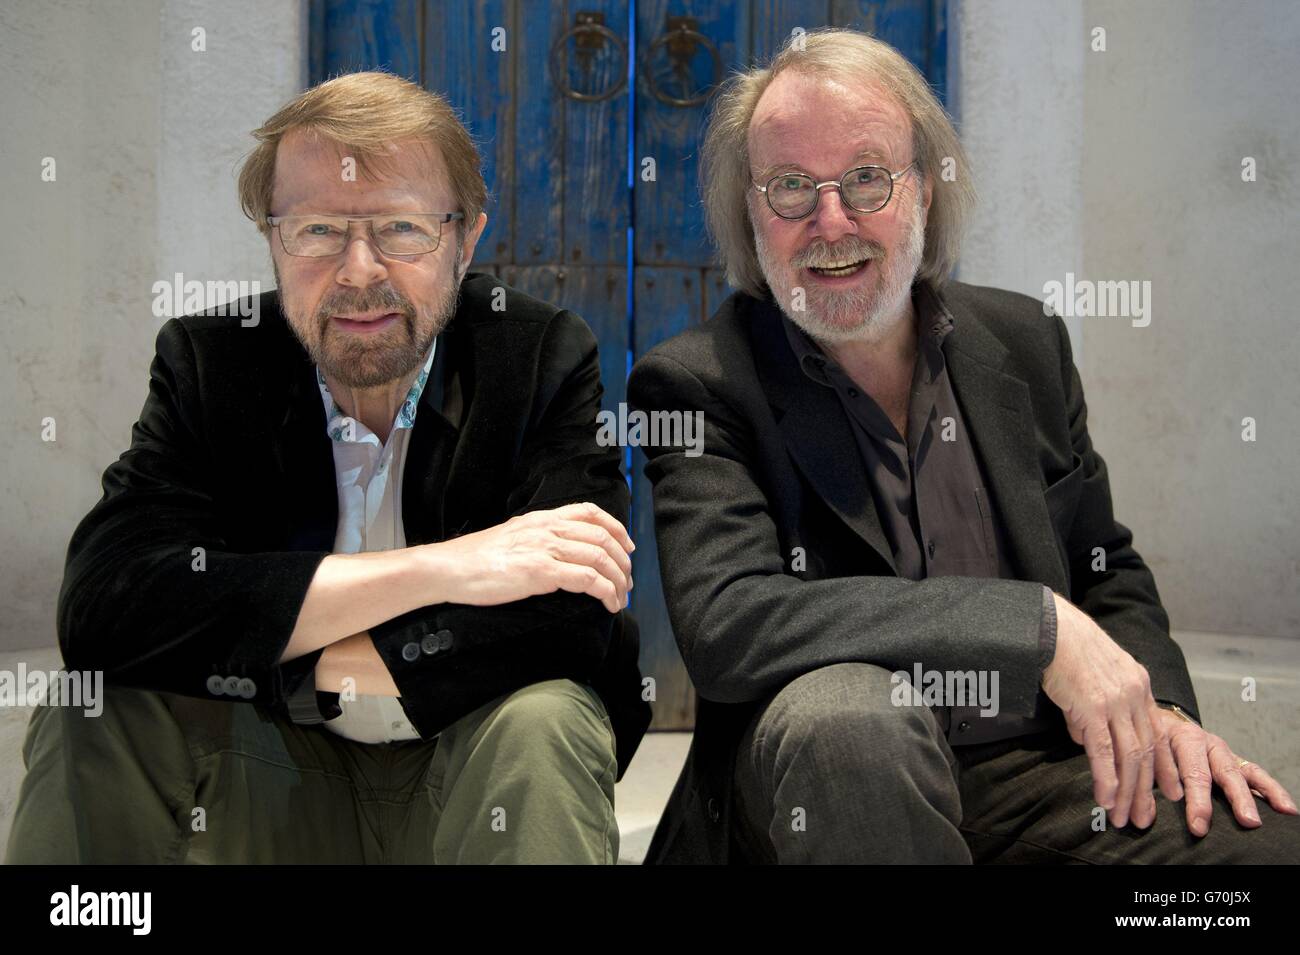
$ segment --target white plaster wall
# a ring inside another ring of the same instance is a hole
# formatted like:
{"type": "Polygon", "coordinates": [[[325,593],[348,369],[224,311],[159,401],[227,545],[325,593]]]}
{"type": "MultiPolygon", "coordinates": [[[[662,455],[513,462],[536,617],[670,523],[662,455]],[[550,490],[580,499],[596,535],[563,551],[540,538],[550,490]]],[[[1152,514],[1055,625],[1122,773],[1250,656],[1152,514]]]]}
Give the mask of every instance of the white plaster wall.
{"type": "Polygon", "coordinates": [[[77,522],[98,498],[101,471],[128,446],[130,429],[145,398],[154,337],[163,320],[152,314],[152,284],[179,271],[197,279],[272,280],[263,242],[238,209],[233,185],[237,160],[253,143],[248,133],[305,83],[305,5],[297,0],[232,0],[218,4],[179,0],[6,0],[0,6],[0,178],[6,203],[0,240],[0,418],[7,441],[0,468],[0,650],[53,644],[54,609],[67,543],[77,522]],[[205,28],[207,52],[191,51],[191,29],[205,28]],[[55,158],[57,180],[41,182],[41,161],[55,158]],[[56,441],[42,442],[42,419],[54,418],[56,441]]]}
{"type": "MultiPolygon", "coordinates": [[[[967,236],[957,275],[962,281],[1005,288],[1040,297],[1045,282],[1077,268],[1082,255],[1083,199],[1080,182],[1083,147],[1083,10],[1071,0],[950,0],[950,99],[982,201],[967,236]]],[[[1077,358],[1081,344],[1078,321],[1067,321],[1077,358]]]]}
{"type": "Polygon", "coordinates": [[[1178,627],[1218,632],[1300,637],[1300,443],[1300,353],[1295,332],[1300,286],[1300,118],[1295,88],[1300,42],[1300,5],[1290,0],[1235,2],[1152,0],[1138,4],[1095,0],[1087,9],[1088,23],[1107,27],[1108,51],[1085,57],[1084,263],[1097,276],[1151,280],[1153,308],[1150,327],[1136,328],[1121,320],[1091,319],[1084,321],[1087,385],[1096,439],[1111,463],[1112,485],[1122,519],[1132,523],[1178,627]],[[1257,158],[1258,181],[1241,181],[1242,157],[1257,158]],[[1255,417],[1259,436],[1253,444],[1242,441],[1242,418],[1255,417]]]}
{"type": "Polygon", "coordinates": [[[1288,0],[1143,0],[954,0],[950,58],[963,137],[982,187],[983,202],[963,256],[960,278],[1043,296],[1043,282],[1074,272],[1079,279],[1152,281],[1152,323],[1140,329],[1124,318],[1077,318],[1068,322],[1089,405],[1092,441],[1108,462],[1117,517],[1135,532],[1135,545],[1150,564],[1176,629],[1300,637],[1300,498],[1292,487],[1298,463],[1296,303],[1300,296],[1300,167],[1300,114],[1295,107],[1295,51],[1300,44],[1300,5],[1288,0]],[[1242,184],[1239,163],[1246,154],[1259,159],[1259,182],[1242,184]],[[1241,419],[1257,418],[1258,441],[1241,441],[1241,419]],[[1107,51],[1091,51],[1091,30],[1105,27],[1107,51]]]}

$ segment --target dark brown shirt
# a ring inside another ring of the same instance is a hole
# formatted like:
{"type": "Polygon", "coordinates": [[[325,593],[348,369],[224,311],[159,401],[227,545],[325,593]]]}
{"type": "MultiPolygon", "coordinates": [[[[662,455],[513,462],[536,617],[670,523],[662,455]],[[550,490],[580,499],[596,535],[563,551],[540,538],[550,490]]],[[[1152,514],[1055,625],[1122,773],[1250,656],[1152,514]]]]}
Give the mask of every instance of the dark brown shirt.
{"type": "MultiPolygon", "coordinates": [[[[790,345],[805,374],[820,386],[833,388],[840,398],[855,435],[873,499],[899,577],[915,580],[939,576],[967,576],[1014,579],[1002,525],[988,493],[984,474],[950,383],[942,346],[955,320],[927,283],[919,283],[912,289],[918,332],[918,350],[911,383],[906,436],[900,434],[885,412],[823,350],[787,317],[782,316],[790,345]]],[[[980,743],[1047,729],[1054,724],[1050,716],[1032,719],[1000,711],[996,716],[980,717],[978,706],[937,707],[951,745],[980,743]]],[[[1056,616],[1051,590],[1044,585],[1039,672],[1049,664],[1055,652],[1056,616]]]]}

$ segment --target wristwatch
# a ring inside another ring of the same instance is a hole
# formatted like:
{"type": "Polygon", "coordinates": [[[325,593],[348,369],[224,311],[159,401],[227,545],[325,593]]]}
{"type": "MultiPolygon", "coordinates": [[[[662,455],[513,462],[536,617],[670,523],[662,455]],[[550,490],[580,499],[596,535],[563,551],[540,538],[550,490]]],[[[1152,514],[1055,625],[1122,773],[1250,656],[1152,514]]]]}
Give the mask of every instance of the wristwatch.
{"type": "Polygon", "coordinates": [[[1174,713],[1179,719],[1200,726],[1199,722],[1189,715],[1189,714],[1176,704],[1170,703],[1157,703],[1160,707],[1168,710],[1174,713]]]}
{"type": "Polygon", "coordinates": [[[341,715],[342,709],[339,703],[340,694],[326,691],[318,691],[316,687],[315,664],[324,650],[318,650],[306,656],[300,666],[306,666],[305,675],[297,687],[285,700],[285,708],[289,717],[294,723],[304,725],[314,725],[322,723],[341,715]]]}

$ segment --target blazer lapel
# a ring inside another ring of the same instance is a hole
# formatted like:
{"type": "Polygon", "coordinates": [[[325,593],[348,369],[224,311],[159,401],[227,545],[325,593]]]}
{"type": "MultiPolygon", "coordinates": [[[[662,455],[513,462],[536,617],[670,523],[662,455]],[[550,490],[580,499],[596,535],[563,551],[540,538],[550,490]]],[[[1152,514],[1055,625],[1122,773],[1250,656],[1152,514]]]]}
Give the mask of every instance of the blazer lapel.
{"type": "Polygon", "coordinates": [[[1042,489],[1039,471],[1037,441],[1028,384],[1002,370],[1009,352],[981,323],[977,317],[939,297],[954,319],[952,332],[945,338],[943,348],[951,384],[990,486],[990,491],[1006,533],[1012,563],[1022,578],[1038,580],[1061,592],[1068,590],[1066,572],[1042,489]]]}
{"type": "Polygon", "coordinates": [[[337,528],[338,491],[331,442],[325,429],[326,417],[313,362],[286,326],[287,383],[278,415],[273,418],[272,444],[283,483],[283,514],[287,547],[292,550],[333,551],[337,528]]]}
{"type": "Polygon", "coordinates": [[[813,488],[841,519],[897,573],[891,550],[882,530],[850,422],[833,390],[814,383],[802,372],[781,326],[779,309],[769,301],[757,304],[752,321],[756,367],[762,388],[777,417],[778,426],[794,461],[813,488]]]}
{"type": "MultiPolygon", "coordinates": [[[[457,335],[452,331],[454,321],[440,334],[429,378],[423,391],[407,447],[403,474],[402,511],[404,532],[408,545],[443,540],[447,535],[445,524],[451,460],[457,444],[463,406],[462,375],[459,359],[457,335]]],[[[462,528],[452,528],[454,534],[462,528]]]]}

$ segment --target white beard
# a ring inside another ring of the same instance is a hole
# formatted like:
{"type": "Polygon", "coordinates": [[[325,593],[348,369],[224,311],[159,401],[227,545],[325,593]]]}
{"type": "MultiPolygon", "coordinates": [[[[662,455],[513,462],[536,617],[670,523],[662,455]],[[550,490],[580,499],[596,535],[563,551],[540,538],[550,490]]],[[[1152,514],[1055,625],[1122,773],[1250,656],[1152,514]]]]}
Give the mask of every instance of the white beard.
{"type": "Polygon", "coordinates": [[[788,263],[776,264],[759,230],[755,230],[755,241],[760,267],[776,301],[788,318],[814,340],[830,343],[860,341],[871,344],[882,340],[901,323],[910,319],[910,310],[906,307],[924,252],[924,229],[921,194],[917,193],[908,224],[908,231],[894,251],[883,258],[873,257],[869,269],[879,269],[880,273],[866,286],[844,291],[803,287],[804,309],[795,309],[796,268],[788,263]]]}

